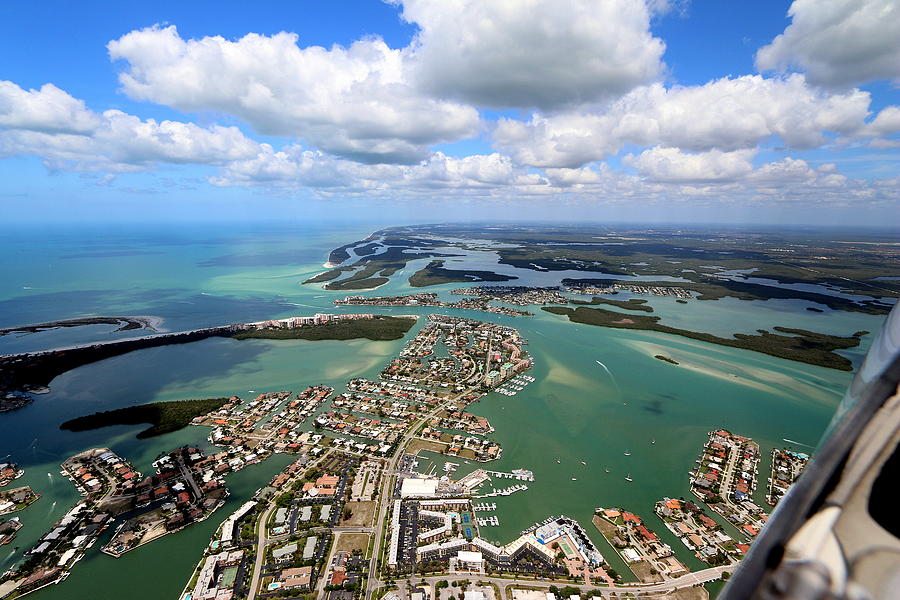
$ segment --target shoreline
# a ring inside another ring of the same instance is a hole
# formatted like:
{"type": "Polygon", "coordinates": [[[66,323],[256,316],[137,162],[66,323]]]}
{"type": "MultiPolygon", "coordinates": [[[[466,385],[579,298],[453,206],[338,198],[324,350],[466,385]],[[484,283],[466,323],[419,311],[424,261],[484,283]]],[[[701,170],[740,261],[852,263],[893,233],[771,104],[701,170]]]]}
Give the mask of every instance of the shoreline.
{"type": "Polygon", "coordinates": [[[165,319],[159,316],[151,315],[123,316],[108,316],[99,315],[93,316],[79,317],[0,328],[0,336],[17,333],[38,333],[53,329],[94,325],[117,325],[115,332],[139,329],[146,329],[156,332],[165,331],[160,328],[165,319]]]}

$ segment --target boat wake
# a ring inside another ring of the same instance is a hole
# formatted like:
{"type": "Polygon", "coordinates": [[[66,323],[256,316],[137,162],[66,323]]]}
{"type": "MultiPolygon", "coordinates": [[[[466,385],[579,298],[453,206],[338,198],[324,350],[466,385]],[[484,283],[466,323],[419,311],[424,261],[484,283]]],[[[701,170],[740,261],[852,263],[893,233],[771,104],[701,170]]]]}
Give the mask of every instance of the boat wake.
{"type": "Polygon", "coordinates": [[[594,360],[607,374],[611,380],[620,396],[621,398],[621,391],[614,376],[605,364],[598,360],[594,360]]]}
{"type": "Polygon", "coordinates": [[[815,447],[807,444],[806,444],[793,440],[785,438],[783,438],[783,441],[789,443],[795,444],[806,447],[810,448],[814,448],[815,447]]]}

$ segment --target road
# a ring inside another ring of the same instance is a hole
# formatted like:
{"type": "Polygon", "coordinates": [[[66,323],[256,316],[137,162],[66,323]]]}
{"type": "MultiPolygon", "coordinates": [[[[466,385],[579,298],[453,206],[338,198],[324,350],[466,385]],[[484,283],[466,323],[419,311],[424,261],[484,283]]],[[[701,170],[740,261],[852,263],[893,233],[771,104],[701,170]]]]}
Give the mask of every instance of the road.
{"type": "MultiPolygon", "coordinates": [[[[734,564],[705,569],[662,582],[650,584],[625,584],[608,587],[604,587],[566,582],[558,582],[529,579],[512,579],[482,575],[439,575],[424,577],[415,576],[414,581],[418,582],[424,579],[429,586],[433,588],[434,584],[441,580],[453,581],[470,580],[486,581],[498,586],[500,590],[500,598],[508,598],[507,591],[508,587],[525,586],[535,587],[543,585],[547,586],[554,585],[561,587],[569,586],[584,590],[595,592],[602,597],[607,598],[613,593],[619,595],[624,593],[639,594],[643,597],[652,597],[657,593],[663,595],[678,589],[687,588],[719,579],[724,571],[734,571],[734,564]]],[[[405,597],[405,584],[402,580],[397,582],[401,587],[400,598],[405,597]]]]}
{"type": "Polygon", "coordinates": [[[204,496],[194,478],[192,473],[183,462],[183,458],[179,456],[178,458],[179,468],[183,478],[191,487],[196,501],[199,502],[204,496]]]}
{"type": "MultiPolygon", "coordinates": [[[[376,515],[372,558],[372,562],[366,587],[366,600],[370,600],[374,591],[381,583],[377,574],[377,568],[382,548],[382,542],[384,535],[386,513],[389,507],[393,504],[391,500],[393,496],[391,487],[398,460],[403,454],[408,444],[415,436],[419,428],[444,409],[446,405],[465,395],[475,391],[479,383],[451,397],[438,405],[434,409],[414,423],[406,432],[398,444],[394,453],[390,458],[383,472],[384,474],[381,492],[378,497],[379,508],[376,515]]],[[[488,350],[486,358],[486,369],[489,368],[493,339],[493,335],[489,339],[488,350]]]]}
{"type": "MultiPolygon", "coordinates": [[[[279,495],[275,493],[269,502],[264,513],[258,518],[257,525],[259,530],[256,547],[256,558],[248,596],[248,600],[254,600],[257,594],[263,566],[264,562],[266,545],[271,541],[275,541],[286,536],[279,536],[275,538],[267,538],[268,529],[267,524],[272,511],[277,507],[275,500],[279,495]]],[[[292,478],[285,483],[283,487],[286,489],[299,477],[322,462],[327,457],[331,454],[331,450],[328,450],[315,461],[305,466],[292,478]]]]}
{"type": "Polygon", "coordinates": [[[416,434],[419,428],[444,409],[446,405],[460,397],[472,392],[475,388],[471,387],[439,404],[431,411],[413,423],[401,439],[382,473],[384,473],[381,492],[378,497],[379,507],[376,516],[374,533],[373,558],[366,587],[366,600],[370,600],[374,589],[381,583],[377,575],[377,567],[380,556],[385,525],[385,518],[388,507],[392,506],[392,484],[393,478],[396,473],[396,465],[409,443],[416,434]]]}
{"type": "Polygon", "coordinates": [[[272,512],[276,507],[275,503],[270,503],[257,522],[259,531],[256,548],[256,559],[248,596],[248,600],[254,600],[256,596],[265,555],[265,548],[267,541],[267,526],[268,520],[272,512]]]}

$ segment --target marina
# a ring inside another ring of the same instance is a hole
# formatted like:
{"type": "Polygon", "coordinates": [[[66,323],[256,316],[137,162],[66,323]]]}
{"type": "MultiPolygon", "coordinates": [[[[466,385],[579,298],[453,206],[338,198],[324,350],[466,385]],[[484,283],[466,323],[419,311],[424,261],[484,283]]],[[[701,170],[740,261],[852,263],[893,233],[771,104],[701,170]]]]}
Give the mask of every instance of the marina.
{"type": "Polygon", "coordinates": [[[473,496],[473,497],[478,499],[491,497],[504,496],[509,496],[517,492],[527,490],[529,486],[521,484],[517,484],[500,490],[493,489],[489,492],[473,496]]]}

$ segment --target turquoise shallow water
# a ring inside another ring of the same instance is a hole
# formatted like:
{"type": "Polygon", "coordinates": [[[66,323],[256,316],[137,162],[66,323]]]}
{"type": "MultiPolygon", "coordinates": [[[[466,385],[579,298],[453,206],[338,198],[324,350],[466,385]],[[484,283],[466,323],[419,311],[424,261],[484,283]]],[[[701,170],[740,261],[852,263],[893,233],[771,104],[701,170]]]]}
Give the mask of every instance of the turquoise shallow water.
{"type": "MultiPolygon", "coordinates": [[[[489,466],[500,470],[522,467],[535,471],[536,480],[527,491],[496,499],[501,526],[482,530],[485,536],[504,543],[534,522],[561,512],[578,519],[609,556],[589,520],[595,506],[621,506],[638,513],[694,568],[698,564],[652,515],[652,504],[662,497],[687,495],[687,474],[710,428],[725,427],[758,440],[763,451],[761,478],[765,481],[769,450],[786,438],[815,445],[850,379],[850,374],[661,334],[613,330],[569,323],[564,318],[539,311],[535,318],[526,319],[455,310],[454,314],[501,322],[521,329],[535,358],[534,382],[513,398],[492,393],[469,409],[490,419],[504,448],[503,458],[489,466]],[[682,363],[676,367],[652,357],[662,353],[682,363]]],[[[330,249],[368,234],[374,227],[326,229],[311,226],[304,229],[217,230],[209,227],[164,232],[147,228],[134,232],[50,232],[42,239],[15,233],[0,241],[13,250],[3,261],[0,285],[0,326],[94,314],[148,314],[164,317],[164,328],[175,329],[335,310],[330,301],[346,294],[298,284],[321,269],[330,249]]],[[[195,427],[142,442],[133,436],[142,427],[117,427],[76,434],[57,430],[63,420],[96,411],[152,401],[292,389],[323,383],[338,387],[354,376],[374,376],[404,342],[321,342],[212,339],[190,345],[144,350],[73,370],[54,380],[51,391],[21,411],[0,415],[0,457],[10,453],[28,472],[23,479],[44,497],[20,515],[25,524],[15,544],[27,549],[78,497],[69,483],[58,476],[59,463],[72,454],[94,446],[109,446],[147,472],[156,455],[184,443],[204,444],[206,431],[195,427]]],[[[223,518],[285,463],[283,456],[230,477],[230,503],[210,520],[146,546],[118,561],[95,552],[83,560],[65,583],[35,594],[35,598],[119,598],[125,581],[133,599],[176,596],[212,532],[223,518]]],[[[726,300],[677,304],[669,298],[649,298],[665,324],[723,335],[780,325],[844,334],[863,329],[876,332],[883,318],[870,315],[805,311],[807,303],[794,301],[753,302],[726,300]]],[[[0,352],[12,352],[111,337],[110,327],[97,326],[0,339],[0,352]]],[[[402,277],[366,295],[402,294],[411,291],[402,277]]],[[[21,556],[7,546],[0,553],[0,570],[21,556]]],[[[862,347],[845,353],[858,365],[872,338],[865,335],[862,347]]],[[[427,309],[396,308],[377,312],[429,314],[427,309]]],[[[454,284],[429,288],[448,298],[454,284]]],[[[408,264],[406,276],[428,261],[408,264]]]]}

